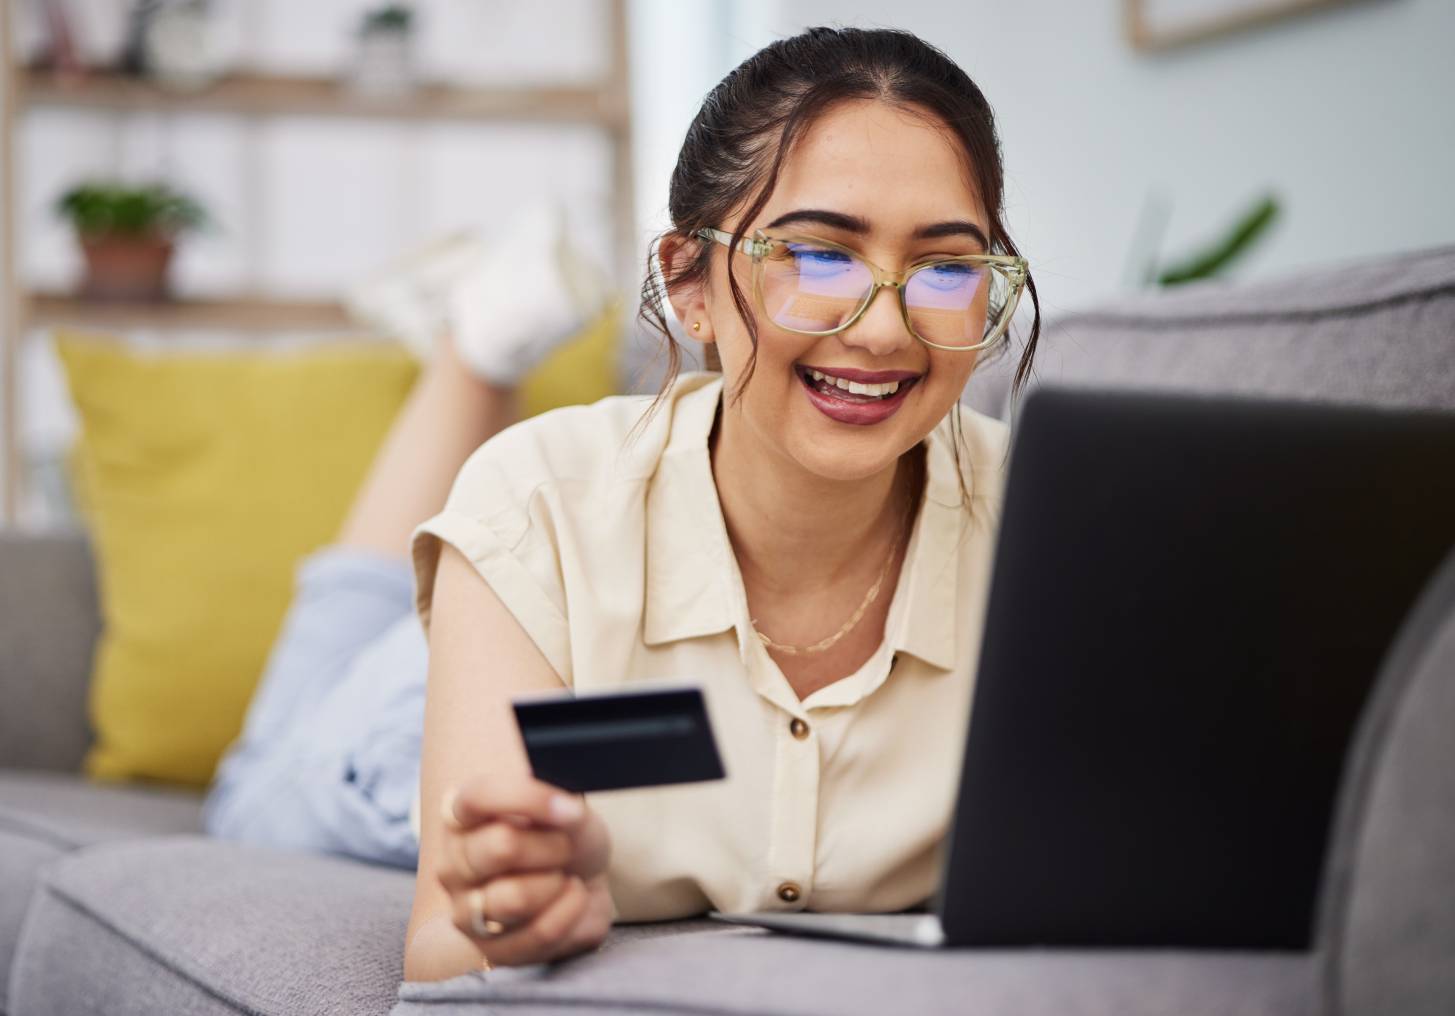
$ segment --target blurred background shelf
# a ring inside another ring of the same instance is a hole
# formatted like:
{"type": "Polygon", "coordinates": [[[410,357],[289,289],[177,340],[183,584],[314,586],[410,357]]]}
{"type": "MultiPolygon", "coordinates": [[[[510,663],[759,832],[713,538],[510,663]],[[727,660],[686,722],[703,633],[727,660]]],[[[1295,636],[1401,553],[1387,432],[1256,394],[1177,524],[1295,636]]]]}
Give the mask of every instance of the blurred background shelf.
{"type": "Polygon", "coordinates": [[[244,332],[296,331],[362,331],[337,302],[324,300],[293,300],[255,295],[203,299],[193,298],[151,302],[99,301],[58,292],[29,292],[22,303],[21,316],[24,327],[66,326],[105,329],[213,329],[244,332]]]}
{"type": "Polygon", "coordinates": [[[23,68],[17,74],[18,107],[64,107],[131,111],[216,112],[249,115],[308,115],[416,119],[481,119],[594,123],[613,128],[625,126],[627,111],[622,97],[609,87],[460,88],[424,82],[401,96],[374,96],[361,93],[340,79],[238,73],[229,75],[197,91],[168,90],[137,76],[91,70],[81,79],[63,79],[43,69],[23,68]]]}
{"type": "MultiPolygon", "coordinates": [[[[158,113],[165,133],[171,115],[214,114],[258,121],[269,118],[314,117],[405,125],[436,123],[474,126],[495,123],[550,127],[563,136],[581,128],[600,133],[607,143],[603,191],[607,192],[611,256],[621,283],[635,283],[636,256],[626,0],[600,0],[599,43],[605,58],[585,80],[566,76],[522,86],[475,84],[424,67],[406,90],[380,95],[361,89],[350,78],[351,63],[340,61],[336,75],[324,76],[314,67],[285,73],[254,70],[244,63],[199,89],[173,89],[144,76],[119,73],[100,60],[76,77],[35,66],[36,54],[17,46],[15,22],[23,6],[16,0],[0,1],[0,255],[0,528],[18,522],[26,480],[25,455],[20,444],[20,394],[17,376],[25,335],[55,325],[111,332],[134,330],[232,332],[245,340],[272,332],[332,334],[366,332],[335,301],[286,298],[262,291],[256,264],[235,294],[144,303],[94,301],[51,289],[64,283],[23,278],[27,242],[18,204],[23,125],[34,115],[56,110],[100,113],[100,119],[77,117],[75,129],[96,132],[158,113]]],[[[239,161],[248,217],[258,221],[278,196],[261,183],[262,160],[250,156],[239,161]]],[[[379,251],[380,263],[395,252],[379,251]]]]}

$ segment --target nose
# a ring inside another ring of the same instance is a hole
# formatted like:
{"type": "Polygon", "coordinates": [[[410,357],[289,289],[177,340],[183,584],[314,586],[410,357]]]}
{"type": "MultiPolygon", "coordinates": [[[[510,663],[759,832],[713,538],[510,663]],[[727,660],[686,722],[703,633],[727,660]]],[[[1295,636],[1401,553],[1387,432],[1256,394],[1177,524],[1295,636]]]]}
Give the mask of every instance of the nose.
{"type": "Polygon", "coordinates": [[[900,309],[900,296],[894,284],[881,284],[876,289],[867,308],[854,324],[839,334],[846,346],[863,349],[875,356],[888,355],[913,344],[916,340],[908,330],[900,309]]]}

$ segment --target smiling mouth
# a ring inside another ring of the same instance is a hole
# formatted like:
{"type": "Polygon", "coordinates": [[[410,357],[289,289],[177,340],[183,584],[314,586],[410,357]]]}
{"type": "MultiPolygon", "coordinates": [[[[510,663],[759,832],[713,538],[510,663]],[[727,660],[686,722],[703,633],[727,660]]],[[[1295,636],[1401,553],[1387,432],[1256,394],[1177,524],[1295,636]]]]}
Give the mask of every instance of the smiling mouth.
{"type": "Polygon", "coordinates": [[[920,380],[920,374],[880,383],[870,383],[851,380],[809,367],[800,365],[794,368],[805,385],[826,396],[856,403],[873,403],[887,400],[902,394],[920,380]]]}

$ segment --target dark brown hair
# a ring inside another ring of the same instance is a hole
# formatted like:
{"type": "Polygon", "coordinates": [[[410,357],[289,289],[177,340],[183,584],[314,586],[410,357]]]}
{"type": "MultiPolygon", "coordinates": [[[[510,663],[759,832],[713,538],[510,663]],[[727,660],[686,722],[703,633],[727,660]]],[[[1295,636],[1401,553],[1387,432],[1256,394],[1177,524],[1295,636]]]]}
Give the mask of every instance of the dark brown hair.
{"type": "MultiPolygon", "coordinates": [[[[906,31],[818,27],[773,43],[744,61],[711,91],[689,128],[670,182],[669,207],[672,228],[658,238],[694,239],[702,227],[722,228],[732,210],[745,208],[733,235],[734,247],[771,197],[787,154],[812,124],[832,106],[853,99],[878,100],[928,115],[948,129],[964,148],[979,196],[988,214],[989,253],[1020,254],[1002,223],[1004,179],[999,141],[991,108],[974,82],[944,52],[906,31]]],[[[667,365],[664,393],[680,371],[683,354],[671,335],[650,255],[638,313],[645,325],[665,338],[667,365]]],[[[661,268],[665,287],[705,282],[714,245],[701,243],[696,258],[661,268]]],[[[1034,309],[1032,326],[1014,376],[1012,391],[1017,393],[1028,379],[1041,328],[1036,284],[1028,275],[1026,284],[1034,309]]],[[[732,270],[728,273],[731,295],[756,351],[758,337],[753,314],[732,270]]],[[[755,355],[734,394],[739,396],[754,370],[755,355]]],[[[987,361],[1006,351],[1008,338],[991,347],[987,361]]]]}

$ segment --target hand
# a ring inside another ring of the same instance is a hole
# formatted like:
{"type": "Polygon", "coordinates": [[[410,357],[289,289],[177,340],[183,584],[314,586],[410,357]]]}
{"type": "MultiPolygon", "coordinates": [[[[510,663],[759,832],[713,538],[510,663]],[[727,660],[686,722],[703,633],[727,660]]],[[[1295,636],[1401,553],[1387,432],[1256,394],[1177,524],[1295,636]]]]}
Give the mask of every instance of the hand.
{"type": "Polygon", "coordinates": [[[529,777],[474,779],[445,794],[442,804],[443,840],[437,877],[452,899],[451,923],[476,943],[490,966],[523,965],[563,958],[598,946],[608,933],[615,912],[606,886],[610,847],[606,825],[581,797],[529,777]]]}

